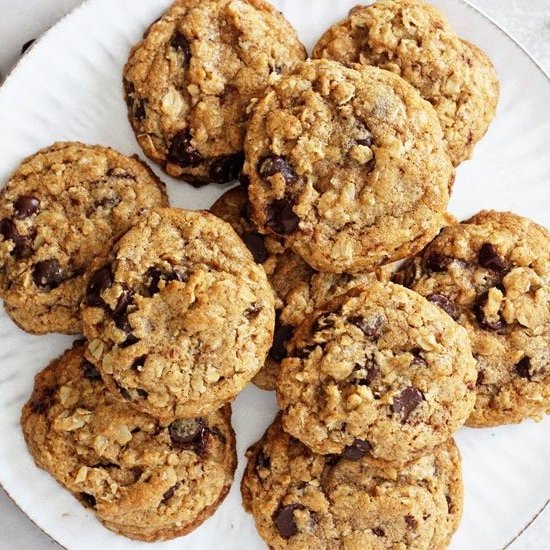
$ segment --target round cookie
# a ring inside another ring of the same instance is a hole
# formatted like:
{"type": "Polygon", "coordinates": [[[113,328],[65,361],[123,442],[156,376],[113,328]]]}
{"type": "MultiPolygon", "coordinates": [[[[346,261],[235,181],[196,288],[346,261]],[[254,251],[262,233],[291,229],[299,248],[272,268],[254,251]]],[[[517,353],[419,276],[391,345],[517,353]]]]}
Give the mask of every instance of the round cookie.
{"type": "Polygon", "coordinates": [[[132,225],[140,215],[151,208],[169,205],[164,185],[138,157],[127,157],[109,148],[73,142],[55,144],[38,152],[24,160],[0,193],[0,293],[9,316],[25,331],[37,334],[56,332],[71,334],[81,332],[80,306],[90,275],[90,265],[95,258],[106,257],[114,241],[132,225]]]}
{"type": "Polygon", "coordinates": [[[338,273],[366,272],[402,258],[426,244],[443,225],[454,171],[444,149],[442,132],[434,110],[408,83],[391,73],[372,67],[356,70],[332,61],[318,60],[305,62],[291,75],[285,76],[256,106],[252,114],[245,144],[245,174],[251,180],[248,190],[253,209],[253,218],[262,232],[285,236],[289,246],[317,270],[338,273]]]}
{"type": "Polygon", "coordinates": [[[550,234],[546,229],[527,219],[508,212],[483,211],[463,223],[446,228],[416,257],[404,265],[394,280],[411,288],[442,308],[468,331],[478,369],[476,406],[466,423],[472,426],[492,426],[519,422],[528,417],[537,418],[550,410],[550,312],[548,305],[550,298],[550,234]]]}
{"type": "Polygon", "coordinates": [[[46,470],[84,505],[92,509],[98,518],[107,528],[131,538],[148,541],[168,539],[188,533],[213,514],[228,492],[232,482],[236,464],[235,438],[231,425],[230,404],[206,416],[163,424],[150,416],[137,411],[108,391],[95,367],[84,358],[84,341],[77,341],[73,347],[36,376],[33,394],[23,409],[21,423],[27,446],[37,465],[46,470]]]}
{"type": "Polygon", "coordinates": [[[264,90],[306,57],[306,52],[295,31],[281,13],[264,0],[176,0],[170,8],[146,33],[143,40],[133,48],[124,70],[124,85],[130,120],[140,145],[147,156],[162,166],[167,173],[196,185],[202,185],[210,182],[223,183],[237,178],[243,162],[243,142],[249,104],[252,99],[263,96],[264,90]]]}
{"type": "Polygon", "coordinates": [[[249,251],[228,224],[207,212],[194,212],[178,209],[156,209],[145,217],[116,243],[107,261],[92,276],[83,311],[84,333],[89,340],[87,356],[98,368],[110,390],[119,394],[139,409],[159,418],[192,417],[215,410],[234,398],[260,369],[271,344],[274,320],[274,308],[272,292],[263,269],[255,264],[249,251]]]}
{"type": "Polygon", "coordinates": [[[309,316],[299,328],[288,347],[288,357],[282,362],[277,391],[284,429],[307,445],[314,451],[322,454],[363,453],[375,464],[403,464],[429,451],[450,437],[464,424],[474,405],[476,376],[475,363],[466,331],[436,306],[412,291],[391,283],[374,283],[370,285],[352,289],[309,316]]]}
{"type": "Polygon", "coordinates": [[[419,459],[400,468],[381,468],[374,466],[358,454],[341,457],[315,454],[297,440],[284,432],[280,420],[276,419],[262,439],[247,451],[248,462],[241,485],[244,508],[253,515],[260,535],[272,549],[336,548],[380,550],[402,548],[413,548],[417,550],[443,550],[449,543],[460,522],[463,504],[461,461],[458,450],[452,438],[419,459]]]}
{"type": "Polygon", "coordinates": [[[352,9],[346,19],[330,28],[317,43],[312,54],[313,58],[326,58],[348,64],[374,65],[399,75],[419,90],[422,96],[434,106],[442,126],[449,156],[455,166],[471,157],[475,145],[485,134],[495,114],[499,96],[499,82],[495,69],[488,57],[479,48],[455,35],[440,11],[424,2],[416,0],[381,0],[369,6],[358,6],[352,9]]]}

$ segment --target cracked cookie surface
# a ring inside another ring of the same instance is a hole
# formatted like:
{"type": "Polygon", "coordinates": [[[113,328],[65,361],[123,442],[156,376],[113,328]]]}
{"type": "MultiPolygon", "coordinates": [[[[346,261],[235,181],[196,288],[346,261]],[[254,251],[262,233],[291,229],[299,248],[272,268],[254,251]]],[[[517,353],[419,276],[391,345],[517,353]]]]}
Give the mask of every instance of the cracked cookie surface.
{"type": "Polygon", "coordinates": [[[482,211],[465,222],[446,228],[416,257],[404,265],[395,277],[396,281],[425,296],[444,310],[465,327],[469,335],[478,370],[476,405],[467,423],[473,426],[490,426],[519,422],[528,417],[538,418],[550,409],[550,312],[548,306],[550,299],[550,235],[546,229],[527,219],[508,212],[482,211]]]}
{"type": "Polygon", "coordinates": [[[130,227],[142,213],[152,208],[169,205],[164,185],[138,157],[127,157],[109,148],[68,142],[55,144],[25,159],[2,190],[0,196],[0,293],[9,316],[24,330],[33,333],[61,332],[71,334],[81,332],[80,306],[90,274],[91,262],[98,257],[106,257],[114,241],[130,227]]]}
{"type": "Polygon", "coordinates": [[[98,267],[89,286],[83,311],[84,333],[89,340],[87,358],[97,366],[111,391],[118,393],[139,409],[161,418],[194,416],[214,410],[234,398],[260,369],[271,344],[274,319],[273,293],[262,268],[255,264],[249,251],[228,224],[207,212],[194,212],[178,209],[158,209],[153,211],[118,241],[106,263],[98,267]]]}
{"type": "Polygon", "coordinates": [[[243,162],[242,150],[248,107],[251,100],[262,96],[265,89],[306,57],[306,52],[295,31],[280,12],[263,0],[176,0],[167,12],[147,30],[143,40],[133,48],[124,70],[124,85],[130,120],[139,143],[147,156],[162,166],[167,173],[197,185],[213,182],[222,183],[237,178],[243,162]]]}
{"type": "Polygon", "coordinates": [[[476,374],[475,364],[466,330],[425,298],[401,286],[390,283],[374,283],[367,286],[357,287],[330,302],[307,318],[298,329],[288,348],[288,356],[282,363],[277,392],[284,428],[316,452],[330,454],[361,452],[376,464],[403,464],[427,452],[450,437],[464,424],[474,405],[476,374]]]}
{"type": "Polygon", "coordinates": [[[425,245],[444,224],[450,184],[455,174],[443,146],[441,128],[433,107],[421,98],[414,88],[392,73],[372,67],[355,70],[327,60],[304,62],[293,74],[283,77],[254,108],[245,143],[245,174],[250,180],[248,190],[253,209],[253,217],[261,232],[285,237],[288,246],[317,270],[329,272],[366,272],[402,258],[425,245]]]}
{"type": "Polygon", "coordinates": [[[359,6],[352,9],[346,19],[330,28],[321,38],[315,47],[312,56],[316,58],[328,58],[347,64],[374,65],[399,75],[420,91],[421,95],[433,105],[438,115],[444,134],[448,152],[455,166],[470,158],[475,145],[485,134],[495,114],[499,96],[498,76],[489,58],[479,48],[455,35],[441,12],[428,4],[417,0],[381,0],[367,7],[359,6]]]}
{"type": "Polygon", "coordinates": [[[148,415],[137,411],[108,391],[95,367],[84,358],[84,341],[77,341],[75,345],[36,376],[34,390],[30,399],[23,409],[21,421],[27,446],[37,465],[46,470],[84,505],[92,509],[100,521],[111,530],[131,538],[148,541],[169,539],[190,532],[213,514],[230,489],[236,465],[235,439],[231,424],[230,404],[206,416],[163,424],[148,415]]]}
{"type": "Polygon", "coordinates": [[[452,438],[412,463],[398,469],[376,467],[359,456],[340,457],[315,454],[297,440],[283,431],[280,420],[276,419],[262,439],[247,451],[248,462],[241,485],[244,508],[254,516],[258,532],[272,549],[300,549],[307,548],[359,550],[367,548],[374,550],[405,548],[420,550],[443,550],[448,544],[460,521],[463,503],[461,461],[459,452],[452,438]]]}

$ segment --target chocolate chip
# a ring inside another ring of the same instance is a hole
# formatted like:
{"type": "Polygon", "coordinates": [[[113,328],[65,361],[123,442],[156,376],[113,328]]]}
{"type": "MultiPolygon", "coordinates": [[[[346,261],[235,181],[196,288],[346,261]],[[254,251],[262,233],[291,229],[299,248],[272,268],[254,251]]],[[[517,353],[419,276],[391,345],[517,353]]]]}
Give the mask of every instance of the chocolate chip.
{"type": "Polygon", "coordinates": [[[483,371],[481,370],[479,370],[477,375],[476,384],[478,386],[482,384],[483,384],[484,378],[485,376],[483,371]]]}
{"type": "Polygon", "coordinates": [[[457,320],[459,316],[459,313],[454,304],[448,297],[442,294],[434,293],[427,296],[426,295],[426,299],[440,308],[448,314],[452,319],[457,320]]]}
{"type": "Polygon", "coordinates": [[[206,420],[202,418],[197,418],[193,419],[178,419],[171,423],[168,429],[172,444],[176,448],[184,450],[192,450],[199,455],[203,454],[208,439],[209,431],[206,420]]]}
{"type": "Polygon", "coordinates": [[[141,366],[142,367],[144,366],[147,356],[147,354],[144,354],[133,361],[131,368],[134,370],[139,370],[141,366]]]}
{"type": "Polygon", "coordinates": [[[36,286],[47,290],[51,290],[57,288],[63,280],[63,276],[60,264],[57,259],[49,259],[51,260],[46,260],[36,263],[33,269],[33,280],[36,286]]]}
{"type": "Polygon", "coordinates": [[[405,515],[404,518],[408,528],[411,529],[416,529],[418,525],[418,523],[416,519],[411,515],[405,515]]]}
{"type": "Polygon", "coordinates": [[[95,366],[90,361],[84,359],[81,364],[82,370],[83,368],[85,378],[91,380],[101,380],[101,376],[99,372],[95,366]]]}
{"type": "Polygon", "coordinates": [[[371,133],[369,132],[368,131],[364,138],[356,140],[355,141],[356,144],[362,146],[371,147],[373,143],[373,137],[371,133]]]}
{"type": "Polygon", "coordinates": [[[159,292],[160,288],[160,282],[164,280],[166,283],[173,281],[185,282],[189,278],[183,268],[177,266],[168,271],[164,271],[157,268],[150,268],[147,273],[151,280],[148,289],[150,297],[151,296],[159,292]]]}
{"type": "Polygon", "coordinates": [[[190,131],[188,129],[184,129],[176,134],[172,139],[168,152],[168,160],[183,167],[192,167],[198,165],[205,160],[193,146],[191,142],[192,138],[190,131]]]}
{"type": "Polygon", "coordinates": [[[139,338],[132,334],[130,334],[126,339],[125,341],[121,343],[119,347],[122,348],[127,348],[139,342],[139,338]]]}
{"type": "Polygon", "coordinates": [[[147,103],[145,99],[141,99],[139,100],[134,102],[134,116],[136,120],[141,121],[145,119],[146,117],[146,103],[147,103]]]}
{"type": "Polygon", "coordinates": [[[147,399],[147,398],[149,394],[146,390],[139,388],[135,390],[137,394],[141,399],[147,399]]]}
{"type": "Polygon", "coordinates": [[[21,55],[25,54],[34,43],[36,40],[37,39],[33,38],[24,43],[21,49],[21,55]]]}
{"type": "Polygon", "coordinates": [[[421,391],[413,387],[406,387],[399,395],[393,398],[392,409],[393,412],[401,415],[402,421],[404,424],[410,415],[424,399],[424,396],[421,391]]]}
{"type": "Polygon", "coordinates": [[[86,304],[95,307],[101,307],[105,304],[104,300],[100,296],[102,292],[111,286],[113,282],[113,278],[110,265],[106,265],[93,273],[88,284],[86,295],[86,304]]]}
{"type": "Polygon", "coordinates": [[[248,175],[247,176],[244,172],[240,172],[238,180],[240,185],[243,189],[247,190],[250,184],[250,179],[248,175]]]}
{"type": "Polygon", "coordinates": [[[350,323],[358,327],[369,339],[374,340],[378,340],[382,333],[382,328],[385,322],[384,316],[378,314],[373,317],[369,319],[365,319],[364,317],[360,316],[353,316],[348,319],[350,323]]]}
{"type": "Polygon", "coordinates": [[[5,240],[11,240],[15,245],[10,254],[17,259],[27,258],[32,252],[26,238],[20,235],[13,221],[9,219],[3,219],[0,223],[0,234],[3,236],[5,240]]]}
{"type": "Polygon", "coordinates": [[[332,329],[335,325],[335,321],[331,317],[332,314],[328,313],[319,315],[312,328],[312,332],[318,332],[327,329],[332,329]]]}
{"type": "Polygon", "coordinates": [[[362,385],[369,386],[374,380],[380,371],[380,367],[379,366],[374,358],[369,358],[364,366],[360,367],[356,370],[362,371],[366,371],[365,375],[358,378],[354,381],[358,385],[362,385]]]}
{"type": "Polygon", "coordinates": [[[133,301],[133,291],[129,290],[124,290],[119,297],[115,308],[112,312],[111,315],[117,327],[127,333],[130,333],[132,329],[128,319],[128,309],[133,301]]]}
{"type": "Polygon", "coordinates": [[[243,241],[252,254],[255,262],[260,264],[266,261],[268,257],[268,252],[266,248],[264,240],[264,236],[256,232],[245,232],[242,237],[243,241]]]}
{"type": "Polygon", "coordinates": [[[417,262],[414,258],[406,261],[395,274],[391,278],[392,282],[396,283],[408,288],[411,288],[417,278],[420,274],[420,270],[417,262]]]}
{"type": "Polygon", "coordinates": [[[515,370],[518,375],[523,378],[530,380],[532,375],[530,371],[530,357],[525,356],[514,366],[515,370]]]}
{"type": "Polygon", "coordinates": [[[298,532],[298,528],[294,516],[294,510],[301,510],[305,509],[305,506],[297,504],[293,504],[291,505],[280,505],[273,515],[272,519],[276,526],[280,534],[284,539],[288,539],[297,534],[298,532]]]}
{"type": "Polygon", "coordinates": [[[499,315],[498,320],[494,321],[489,321],[487,318],[483,309],[486,304],[488,299],[489,291],[487,291],[480,295],[473,306],[474,315],[475,314],[478,323],[482,329],[495,332],[500,330],[504,328],[504,323],[499,315]]]}
{"type": "Polygon", "coordinates": [[[298,179],[298,177],[291,166],[284,157],[275,155],[267,156],[261,159],[258,165],[258,171],[261,177],[265,179],[273,176],[277,174],[281,174],[287,184],[295,183],[298,179]]]}
{"type": "Polygon", "coordinates": [[[96,506],[96,498],[92,495],[88,493],[82,492],[79,495],[80,500],[87,506],[93,508],[96,506]]]}
{"type": "Polygon", "coordinates": [[[288,325],[276,323],[272,346],[269,352],[269,356],[276,361],[282,361],[287,356],[286,345],[293,335],[294,327],[288,325]]]}
{"type": "Polygon", "coordinates": [[[266,469],[270,468],[271,463],[270,458],[265,452],[262,448],[256,455],[255,466],[257,471],[259,468],[266,469]]]}
{"type": "Polygon", "coordinates": [[[36,197],[23,195],[16,200],[14,204],[14,213],[16,219],[25,219],[33,215],[38,212],[40,205],[40,201],[36,197]]]}
{"type": "Polygon", "coordinates": [[[130,393],[127,388],[124,387],[117,384],[117,388],[122,397],[126,400],[132,400],[131,394],[130,393]]]}
{"type": "Polygon", "coordinates": [[[30,407],[33,413],[38,414],[45,414],[51,407],[55,403],[56,399],[57,387],[47,387],[36,393],[32,396],[30,407]]]}
{"type": "Polygon", "coordinates": [[[173,36],[170,43],[171,47],[183,54],[183,67],[187,67],[189,64],[191,56],[190,47],[189,43],[187,39],[182,33],[176,32],[173,36]]]}
{"type": "Polygon", "coordinates": [[[299,219],[292,209],[292,204],[286,199],[279,199],[274,201],[269,205],[267,213],[267,226],[278,235],[286,235],[294,232],[299,227],[299,219]]]}
{"type": "Polygon", "coordinates": [[[369,442],[364,440],[356,439],[353,444],[345,448],[341,456],[345,459],[352,461],[358,461],[372,450],[372,446],[369,442]]]}
{"type": "Polygon", "coordinates": [[[215,183],[220,183],[220,184],[236,180],[238,178],[243,166],[244,160],[244,156],[241,152],[236,154],[220,157],[213,161],[210,167],[209,172],[210,179],[215,183]]]}
{"type": "Polygon", "coordinates": [[[311,352],[315,350],[318,346],[324,349],[324,348],[323,344],[310,344],[312,345],[308,345],[303,348],[297,349],[295,352],[295,356],[302,359],[306,359],[310,356],[311,352]]]}
{"type": "Polygon", "coordinates": [[[166,504],[166,502],[172,498],[179,487],[180,487],[181,483],[177,482],[176,484],[169,489],[163,494],[162,503],[162,504],[166,504]]]}
{"type": "Polygon", "coordinates": [[[246,317],[250,320],[256,318],[259,314],[261,311],[261,307],[260,307],[255,304],[252,305],[252,306],[247,309],[245,313],[246,317]]]}
{"type": "Polygon", "coordinates": [[[506,262],[498,253],[495,247],[489,243],[484,243],[479,250],[478,259],[480,266],[498,273],[502,273],[508,271],[508,266],[506,262]]]}
{"type": "Polygon", "coordinates": [[[125,78],[123,78],[123,85],[125,93],[127,96],[131,96],[135,91],[135,87],[133,83],[125,78]]]}
{"type": "Polygon", "coordinates": [[[434,272],[441,272],[446,271],[449,266],[452,262],[453,258],[444,255],[439,253],[433,253],[428,256],[425,261],[426,267],[429,271],[434,272]]]}
{"type": "Polygon", "coordinates": [[[426,361],[422,355],[422,351],[420,348],[416,348],[411,351],[412,356],[413,354],[413,359],[411,363],[411,366],[416,366],[423,367],[427,366],[427,362],[426,361]]]}
{"type": "Polygon", "coordinates": [[[385,535],[385,531],[381,528],[377,527],[372,529],[374,535],[378,537],[384,537],[385,535]]]}

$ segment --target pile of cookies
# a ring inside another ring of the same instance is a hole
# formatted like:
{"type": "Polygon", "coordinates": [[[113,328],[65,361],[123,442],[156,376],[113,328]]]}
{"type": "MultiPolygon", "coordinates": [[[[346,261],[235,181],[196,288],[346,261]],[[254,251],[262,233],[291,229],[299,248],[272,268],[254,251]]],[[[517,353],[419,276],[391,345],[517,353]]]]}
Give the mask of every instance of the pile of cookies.
{"type": "Polygon", "coordinates": [[[445,548],[459,524],[463,505],[461,459],[452,435],[462,426],[493,426],[539,417],[550,409],[548,346],[550,336],[550,233],[535,223],[513,214],[485,211],[460,224],[446,212],[458,164],[469,158],[495,115],[499,88],[495,70],[483,51],[455,35],[440,12],[419,0],[380,0],[370,6],[359,6],[322,36],[309,59],[292,26],[265,0],[177,0],[133,49],[124,70],[124,90],[131,124],[144,153],[168,174],[197,186],[239,180],[240,185],[224,193],[208,212],[170,208],[164,186],[144,163],[103,147],[60,142],[24,160],[0,195],[0,291],[8,315],[24,330],[38,334],[57,332],[85,335],[72,348],[36,376],[34,392],[22,412],[23,433],[34,460],[95,513],[104,526],[131,538],[153,542],[187,533],[212,514],[230,489],[236,465],[235,438],[231,425],[231,402],[251,380],[265,390],[276,390],[280,411],[261,440],[250,448],[242,488],[243,503],[269,548],[445,548]]]}

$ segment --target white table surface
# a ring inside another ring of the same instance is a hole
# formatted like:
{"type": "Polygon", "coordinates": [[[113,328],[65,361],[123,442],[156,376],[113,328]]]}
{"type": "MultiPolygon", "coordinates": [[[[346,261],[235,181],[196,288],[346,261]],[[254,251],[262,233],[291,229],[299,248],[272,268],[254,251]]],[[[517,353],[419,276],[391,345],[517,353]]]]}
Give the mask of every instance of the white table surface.
{"type": "MultiPolygon", "coordinates": [[[[0,73],[4,78],[19,57],[22,44],[37,36],[75,7],[82,3],[82,0],[0,0],[0,35],[1,39],[0,58],[0,73]]],[[[520,42],[548,73],[550,73],[550,0],[470,0],[470,2],[484,11],[520,42]]],[[[21,513],[0,488],[0,550],[50,550],[60,548],[21,513]]],[[[533,525],[528,540],[523,540],[510,546],[510,550],[542,550],[550,547],[550,508],[539,517],[533,525]]]]}

